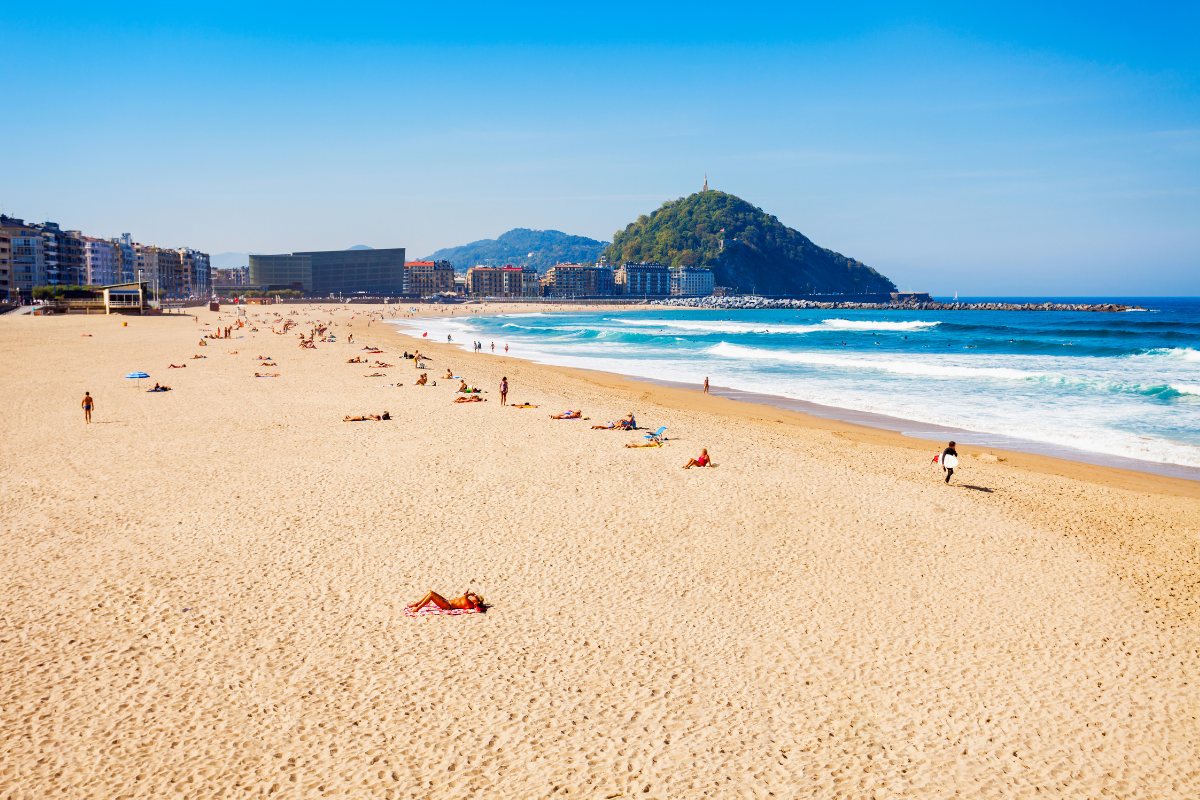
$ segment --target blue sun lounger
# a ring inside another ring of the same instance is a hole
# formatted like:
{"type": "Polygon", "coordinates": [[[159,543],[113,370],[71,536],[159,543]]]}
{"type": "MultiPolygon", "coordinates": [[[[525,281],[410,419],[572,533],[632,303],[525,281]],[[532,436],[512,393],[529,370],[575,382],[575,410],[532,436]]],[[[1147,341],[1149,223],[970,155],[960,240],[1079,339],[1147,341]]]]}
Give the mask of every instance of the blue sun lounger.
{"type": "Polygon", "coordinates": [[[658,443],[660,444],[666,440],[665,433],[668,427],[664,426],[653,432],[645,434],[645,439],[650,442],[658,443]]]}

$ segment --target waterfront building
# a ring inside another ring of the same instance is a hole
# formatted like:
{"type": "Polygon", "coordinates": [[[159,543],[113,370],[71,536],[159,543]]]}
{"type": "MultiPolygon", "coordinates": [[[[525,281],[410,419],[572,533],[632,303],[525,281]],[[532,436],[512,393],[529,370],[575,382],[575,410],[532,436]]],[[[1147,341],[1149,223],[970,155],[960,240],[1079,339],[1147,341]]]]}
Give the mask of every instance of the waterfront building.
{"type": "Polygon", "coordinates": [[[466,277],[467,291],[472,297],[537,297],[539,293],[539,283],[536,269],[528,266],[522,267],[507,265],[503,267],[476,266],[469,269],[466,277]]]}
{"type": "Polygon", "coordinates": [[[119,249],[121,256],[121,275],[119,280],[124,283],[134,282],[137,277],[137,253],[130,233],[124,233],[119,237],[113,237],[110,241],[119,249]]]}
{"type": "Polygon", "coordinates": [[[209,255],[190,248],[179,248],[177,251],[182,263],[182,267],[187,286],[186,295],[199,297],[206,296],[211,292],[209,255]]]}
{"type": "Polygon", "coordinates": [[[245,286],[249,285],[249,267],[238,267],[240,268],[216,269],[211,269],[211,286],[216,287],[245,286]]]}
{"type": "Polygon", "coordinates": [[[625,262],[616,272],[616,283],[619,293],[627,295],[664,296],[671,294],[671,269],[665,265],[655,262],[625,262]]]}
{"type": "Polygon", "coordinates": [[[705,268],[680,267],[671,269],[670,280],[670,294],[674,296],[708,296],[714,294],[714,278],[712,270],[705,268]]]}
{"type": "Polygon", "coordinates": [[[295,289],[318,295],[353,293],[395,295],[404,294],[405,248],[331,251],[313,251],[274,255],[249,255],[249,283],[279,289],[295,289]]]}
{"type": "Polygon", "coordinates": [[[45,222],[32,225],[43,237],[44,285],[84,285],[85,281],[82,234],[78,231],[65,231],[55,222],[45,222]]]}
{"type": "Polygon", "coordinates": [[[119,246],[112,241],[83,236],[82,239],[84,247],[84,283],[88,285],[112,285],[122,281],[122,254],[119,246]]]}
{"type": "Polygon", "coordinates": [[[442,260],[440,261],[414,261],[405,263],[405,273],[406,279],[404,293],[424,297],[436,294],[455,291],[454,268],[450,262],[442,260]]]}
{"type": "Polygon", "coordinates": [[[547,270],[541,281],[543,294],[550,297],[601,296],[613,295],[614,289],[613,271],[606,265],[559,264],[547,270]]]}
{"type": "Polygon", "coordinates": [[[0,298],[9,299],[11,288],[10,282],[11,264],[11,237],[2,230],[0,230],[0,298]]]}
{"type": "Polygon", "coordinates": [[[11,247],[9,286],[9,293],[14,299],[18,296],[31,297],[33,287],[46,284],[43,238],[40,232],[32,225],[28,225],[21,219],[0,215],[0,233],[9,238],[11,247]]]}

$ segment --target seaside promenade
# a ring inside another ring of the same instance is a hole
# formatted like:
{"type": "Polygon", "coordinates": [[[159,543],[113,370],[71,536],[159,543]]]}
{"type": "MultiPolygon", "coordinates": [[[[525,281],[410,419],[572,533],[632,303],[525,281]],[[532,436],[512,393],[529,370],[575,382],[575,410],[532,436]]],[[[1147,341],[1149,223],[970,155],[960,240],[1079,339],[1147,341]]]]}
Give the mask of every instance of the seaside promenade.
{"type": "Polygon", "coordinates": [[[756,798],[1015,797],[1197,798],[1200,785],[1200,483],[1014,454],[992,462],[965,446],[958,485],[944,486],[928,462],[939,446],[844,423],[595,373],[555,368],[415,339],[353,307],[314,306],[251,307],[248,327],[198,348],[202,329],[234,324],[230,311],[187,317],[0,317],[3,498],[0,508],[0,797],[756,798]],[[470,587],[487,599],[487,614],[407,619],[403,607],[432,589],[452,598],[470,587]],[[664,448],[629,449],[643,434],[589,429],[634,411],[642,428],[668,427],[664,448]],[[486,403],[456,404],[446,370],[488,391],[486,403]],[[338,341],[301,350],[295,335],[332,319],[338,341]],[[420,387],[404,349],[429,353],[426,371],[438,385],[420,387]],[[141,393],[124,376],[140,369],[173,391],[141,393]],[[393,421],[342,423],[343,416],[387,411],[393,421]],[[286,336],[270,332],[276,310],[298,323],[286,336]],[[718,468],[680,469],[706,447],[718,468]],[[501,408],[496,387],[507,376],[510,401],[539,408],[501,408]],[[85,425],[79,401],[88,390],[97,401],[92,425],[85,425]],[[580,407],[591,421],[548,419],[580,407]],[[279,378],[254,378],[264,355],[279,378]],[[358,355],[394,366],[345,363],[358,355]]]}

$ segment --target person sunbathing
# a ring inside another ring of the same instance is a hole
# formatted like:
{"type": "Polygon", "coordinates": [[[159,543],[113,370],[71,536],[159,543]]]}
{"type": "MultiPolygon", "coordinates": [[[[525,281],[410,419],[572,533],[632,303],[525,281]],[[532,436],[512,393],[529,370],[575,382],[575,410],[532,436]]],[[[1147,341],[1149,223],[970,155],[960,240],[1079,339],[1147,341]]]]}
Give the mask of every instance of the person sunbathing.
{"type": "Polygon", "coordinates": [[[391,420],[390,413],[386,411],[381,415],[374,415],[346,416],[343,420],[343,422],[361,421],[380,421],[391,420]]]}
{"type": "Polygon", "coordinates": [[[449,600],[431,590],[419,602],[405,606],[407,610],[418,611],[429,605],[433,605],[442,610],[447,611],[451,610],[486,611],[484,600],[481,596],[468,590],[460,597],[449,600]]]}
{"type": "Polygon", "coordinates": [[[367,374],[363,376],[366,377],[371,378],[376,377],[384,377],[387,375],[383,373],[375,372],[377,373],[367,374]]]}
{"type": "Polygon", "coordinates": [[[708,467],[712,466],[711,461],[706,449],[702,449],[701,455],[695,459],[690,459],[688,463],[682,468],[688,469],[694,466],[697,467],[708,467]]]}
{"type": "Polygon", "coordinates": [[[465,380],[460,380],[460,385],[456,391],[460,393],[466,393],[470,392],[470,389],[465,382],[465,380]]]}
{"type": "Polygon", "coordinates": [[[376,359],[375,364],[376,367],[385,368],[392,367],[395,365],[388,363],[382,362],[376,359]]]}
{"type": "Polygon", "coordinates": [[[360,357],[356,357],[352,359],[350,359],[345,363],[366,363],[366,361],[360,357]]]}
{"type": "Polygon", "coordinates": [[[596,430],[616,430],[618,427],[618,422],[610,422],[605,425],[601,425],[591,426],[591,429],[596,430]]]}
{"type": "Polygon", "coordinates": [[[444,375],[444,379],[451,379],[454,377],[451,370],[448,368],[445,377],[444,375]]]}
{"type": "Polygon", "coordinates": [[[263,362],[259,365],[265,367],[272,366],[276,366],[278,365],[274,362],[268,361],[267,362],[263,362]]]}
{"type": "Polygon", "coordinates": [[[170,364],[168,368],[186,368],[186,365],[178,365],[170,364]]]}
{"type": "Polygon", "coordinates": [[[661,442],[653,441],[649,441],[644,443],[627,443],[623,446],[627,448],[639,448],[660,447],[662,446],[661,442]]]}
{"type": "Polygon", "coordinates": [[[428,380],[427,373],[422,373],[416,382],[416,385],[423,386],[427,384],[428,380]]]}
{"type": "Polygon", "coordinates": [[[577,419],[582,418],[582,410],[569,410],[561,415],[548,415],[553,419],[577,419]]]}
{"type": "Polygon", "coordinates": [[[280,377],[280,374],[262,373],[255,372],[254,375],[256,378],[275,377],[280,377]]]}
{"type": "Polygon", "coordinates": [[[625,417],[618,421],[618,427],[623,430],[636,430],[637,426],[633,411],[631,412],[625,417]]]}
{"type": "Polygon", "coordinates": [[[485,399],[477,395],[465,395],[460,397],[455,398],[454,402],[458,403],[485,402],[485,399]]]}
{"type": "Polygon", "coordinates": [[[154,387],[147,391],[154,392],[163,392],[170,391],[172,387],[162,386],[156,382],[154,387]]]}
{"type": "Polygon", "coordinates": [[[206,356],[197,354],[191,357],[193,360],[198,359],[202,359],[206,358],[206,356]]]}

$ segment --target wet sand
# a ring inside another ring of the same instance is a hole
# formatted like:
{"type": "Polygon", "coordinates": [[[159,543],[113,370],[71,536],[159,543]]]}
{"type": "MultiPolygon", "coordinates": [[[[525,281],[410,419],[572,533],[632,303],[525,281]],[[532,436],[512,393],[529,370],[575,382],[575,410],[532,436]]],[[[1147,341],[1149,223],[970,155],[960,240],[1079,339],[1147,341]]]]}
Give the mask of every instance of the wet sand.
{"type": "MultiPolygon", "coordinates": [[[[635,797],[1193,797],[1200,794],[1200,636],[1200,492],[1195,482],[1019,454],[961,448],[963,468],[948,488],[928,461],[941,447],[897,434],[669,387],[418,342],[354,309],[333,313],[339,342],[307,350],[267,329],[197,348],[200,327],[218,317],[0,317],[4,484],[0,638],[0,797],[635,797]],[[451,597],[470,587],[488,599],[487,615],[407,619],[402,608],[432,588],[451,597]],[[634,410],[643,429],[669,426],[665,448],[626,449],[643,434],[589,429],[634,410]],[[484,403],[454,404],[447,368],[489,391],[484,403]],[[401,352],[416,346],[433,356],[426,370],[438,386],[417,387],[401,352]],[[139,368],[175,389],[162,395],[136,391],[122,376],[139,368]],[[539,403],[539,409],[500,408],[496,385],[505,374],[513,401],[539,403]],[[84,426],[79,404],[85,389],[96,397],[95,425],[84,426]],[[271,356],[281,378],[254,378],[257,355],[271,356]],[[393,422],[341,423],[343,415],[386,411],[393,422]],[[705,446],[718,468],[681,470],[705,446]],[[582,408],[592,421],[550,421],[565,408],[582,408]],[[388,369],[344,362],[356,355],[393,363],[388,369]]],[[[282,306],[302,326],[330,314],[282,306]]]]}

